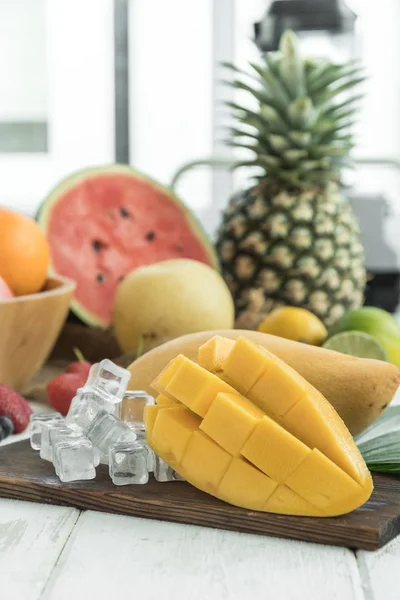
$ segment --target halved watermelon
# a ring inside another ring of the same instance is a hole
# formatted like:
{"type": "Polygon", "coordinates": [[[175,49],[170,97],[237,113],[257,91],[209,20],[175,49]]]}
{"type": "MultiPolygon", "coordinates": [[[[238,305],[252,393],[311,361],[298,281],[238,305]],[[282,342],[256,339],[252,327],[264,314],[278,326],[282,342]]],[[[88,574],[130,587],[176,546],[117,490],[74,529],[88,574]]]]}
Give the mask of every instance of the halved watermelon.
{"type": "Polygon", "coordinates": [[[211,244],[202,228],[190,210],[168,189],[125,165],[113,165],[82,170],[68,177],[53,189],[41,205],[38,215],[38,222],[46,234],[51,250],[51,269],[53,273],[66,276],[76,281],[77,287],[70,309],[86,324],[107,327],[111,321],[111,314],[116,287],[126,274],[137,267],[172,258],[190,258],[218,268],[218,260],[211,244]]]}

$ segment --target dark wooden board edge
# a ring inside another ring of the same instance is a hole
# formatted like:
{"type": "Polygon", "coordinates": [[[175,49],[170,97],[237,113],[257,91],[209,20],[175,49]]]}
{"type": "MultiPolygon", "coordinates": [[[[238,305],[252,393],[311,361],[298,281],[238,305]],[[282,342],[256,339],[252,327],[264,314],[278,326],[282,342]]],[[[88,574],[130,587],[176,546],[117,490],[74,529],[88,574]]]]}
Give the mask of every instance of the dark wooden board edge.
{"type": "Polygon", "coordinates": [[[360,509],[342,517],[331,518],[299,517],[249,511],[227,504],[204,493],[183,482],[159,483],[152,478],[146,486],[114,486],[109,479],[106,467],[100,465],[96,481],[61,484],[54,474],[52,466],[39,458],[30,448],[28,441],[0,448],[0,497],[6,498],[73,507],[84,510],[90,510],[229,530],[345,547],[354,549],[377,550],[400,533],[400,481],[396,483],[396,495],[392,491],[391,479],[381,475],[376,478],[379,488],[370,502],[360,509]],[[384,494],[386,487],[391,509],[382,513],[385,503],[378,499],[380,488],[384,494]],[[27,459],[29,468],[22,474],[21,457],[27,459]],[[16,459],[14,474],[10,473],[12,447],[12,457],[16,459]],[[2,459],[7,453],[8,459],[5,468],[2,459]]]}

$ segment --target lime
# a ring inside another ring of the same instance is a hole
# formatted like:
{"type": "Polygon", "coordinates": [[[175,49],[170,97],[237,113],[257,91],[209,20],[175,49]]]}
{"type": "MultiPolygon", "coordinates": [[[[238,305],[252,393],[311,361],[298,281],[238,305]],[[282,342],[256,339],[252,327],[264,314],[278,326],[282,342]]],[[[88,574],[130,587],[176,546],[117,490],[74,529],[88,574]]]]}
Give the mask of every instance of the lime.
{"type": "Polygon", "coordinates": [[[378,341],[384,349],[388,357],[389,361],[400,367],[400,325],[393,315],[377,307],[363,307],[358,309],[354,309],[347,312],[334,323],[328,330],[328,339],[339,333],[353,331],[362,332],[370,335],[378,341]]]}
{"type": "Polygon", "coordinates": [[[388,357],[386,352],[382,345],[373,337],[368,334],[356,331],[350,331],[337,334],[328,339],[322,347],[349,355],[362,358],[369,358],[388,361],[388,357]]]}

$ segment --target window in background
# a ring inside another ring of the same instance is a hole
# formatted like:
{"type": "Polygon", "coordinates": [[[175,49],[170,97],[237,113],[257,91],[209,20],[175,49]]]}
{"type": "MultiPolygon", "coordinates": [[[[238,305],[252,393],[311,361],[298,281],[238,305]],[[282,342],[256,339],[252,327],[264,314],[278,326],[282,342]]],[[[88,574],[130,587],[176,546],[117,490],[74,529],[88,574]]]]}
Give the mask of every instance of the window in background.
{"type": "Polygon", "coordinates": [[[97,164],[109,163],[114,160],[114,61],[113,0],[0,0],[0,135],[1,140],[0,163],[0,204],[34,215],[41,201],[55,184],[74,170],[97,164]],[[5,122],[9,128],[7,135],[1,129],[5,122]]]}
{"type": "Polygon", "coordinates": [[[20,0],[0,0],[0,149],[0,153],[20,152],[25,153],[46,152],[48,144],[47,125],[47,76],[46,53],[46,24],[45,5],[44,1],[20,0]]]}

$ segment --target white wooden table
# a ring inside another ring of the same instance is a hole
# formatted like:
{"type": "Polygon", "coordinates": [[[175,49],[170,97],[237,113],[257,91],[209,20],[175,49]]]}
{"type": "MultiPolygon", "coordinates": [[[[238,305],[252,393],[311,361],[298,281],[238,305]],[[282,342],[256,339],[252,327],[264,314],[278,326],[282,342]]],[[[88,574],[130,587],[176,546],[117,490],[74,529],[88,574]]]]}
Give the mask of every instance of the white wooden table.
{"type": "Polygon", "coordinates": [[[0,499],[0,600],[11,600],[170,600],[400,600],[400,585],[398,579],[400,568],[400,536],[378,552],[353,552],[347,549],[177,524],[11,500],[0,499]]]}

